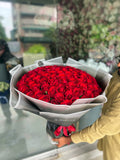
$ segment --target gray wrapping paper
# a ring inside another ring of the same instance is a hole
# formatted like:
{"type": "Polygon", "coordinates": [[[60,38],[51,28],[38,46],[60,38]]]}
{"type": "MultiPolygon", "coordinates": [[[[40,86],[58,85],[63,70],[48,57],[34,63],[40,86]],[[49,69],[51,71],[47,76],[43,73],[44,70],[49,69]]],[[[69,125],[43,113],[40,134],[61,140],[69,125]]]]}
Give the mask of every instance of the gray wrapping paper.
{"type": "Polygon", "coordinates": [[[105,97],[104,92],[108,85],[111,78],[111,75],[106,72],[102,70],[96,70],[84,65],[81,65],[79,62],[69,58],[65,64],[63,62],[62,57],[58,57],[47,61],[43,59],[44,60],[39,60],[35,62],[35,64],[25,67],[20,66],[22,65],[18,65],[11,70],[10,73],[12,77],[11,76],[10,89],[10,100],[9,102],[11,107],[18,109],[26,110],[35,114],[41,116],[49,121],[53,122],[59,125],[67,126],[72,124],[74,122],[78,121],[82,115],[83,115],[90,110],[90,109],[99,105],[103,105],[107,100],[106,95],[105,97]],[[97,82],[99,83],[103,90],[102,94],[94,98],[80,99],[76,100],[72,105],[57,105],[46,102],[32,98],[22,93],[16,89],[16,84],[17,82],[23,74],[38,67],[42,66],[46,66],[47,65],[66,65],[75,67],[85,71],[91,75],[96,78],[97,82]]]}

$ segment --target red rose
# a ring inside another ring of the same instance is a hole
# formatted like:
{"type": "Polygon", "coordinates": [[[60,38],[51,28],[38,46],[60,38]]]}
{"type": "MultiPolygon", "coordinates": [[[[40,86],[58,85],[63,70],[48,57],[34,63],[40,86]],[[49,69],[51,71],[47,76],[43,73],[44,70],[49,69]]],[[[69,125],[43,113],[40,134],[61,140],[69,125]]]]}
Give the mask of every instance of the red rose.
{"type": "Polygon", "coordinates": [[[64,95],[61,93],[56,93],[55,96],[55,101],[59,103],[61,103],[64,99],[64,95]]]}
{"type": "Polygon", "coordinates": [[[40,76],[38,74],[34,79],[34,80],[36,83],[40,83],[40,76]]]}
{"type": "Polygon", "coordinates": [[[40,95],[39,100],[42,100],[48,102],[50,101],[50,96],[48,95],[40,95]]]}
{"type": "Polygon", "coordinates": [[[91,90],[88,90],[85,92],[86,98],[93,98],[92,95],[92,94],[91,90]]]}
{"type": "Polygon", "coordinates": [[[33,80],[29,80],[31,81],[28,81],[28,85],[32,87],[35,83],[33,80]]]}
{"type": "Polygon", "coordinates": [[[87,87],[87,83],[83,83],[83,81],[80,86],[80,87],[83,91],[86,90],[87,90],[88,86],[87,87]]]}
{"type": "Polygon", "coordinates": [[[73,95],[73,91],[71,90],[67,90],[65,93],[65,98],[67,99],[71,99],[73,95]]]}
{"type": "Polygon", "coordinates": [[[79,88],[74,88],[73,90],[73,94],[77,96],[79,96],[83,95],[83,90],[82,90],[79,88]]]}
{"type": "Polygon", "coordinates": [[[43,92],[48,91],[49,87],[49,86],[50,85],[45,82],[44,81],[41,85],[41,89],[43,92]]]}
{"type": "Polygon", "coordinates": [[[75,83],[70,81],[69,83],[68,81],[68,87],[73,88],[77,85],[75,83]]]}
{"type": "Polygon", "coordinates": [[[55,99],[51,99],[50,102],[50,103],[54,104],[58,104],[58,103],[55,99]]]}
{"type": "Polygon", "coordinates": [[[50,95],[50,97],[55,97],[56,91],[56,90],[54,86],[51,86],[48,90],[48,95],[50,95]]]}
{"type": "Polygon", "coordinates": [[[65,100],[59,104],[71,105],[72,104],[72,100],[69,100],[67,99],[65,100]]]}
{"type": "Polygon", "coordinates": [[[50,82],[52,83],[49,83],[53,86],[58,86],[59,82],[57,81],[59,80],[53,77],[52,79],[54,80],[50,82]]]}
{"type": "Polygon", "coordinates": [[[42,95],[43,94],[42,91],[38,90],[37,90],[34,92],[35,98],[39,99],[42,95]]]}
{"type": "Polygon", "coordinates": [[[23,85],[21,86],[19,86],[19,90],[24,93],[25,93],[25,94],[29,92],[29,88],[27,86],[23,85]]]}
{"type": "Polygon", "coordinates": [[[30,91],[25,94],[32,97],[34,97],[34,93],[31,91],[30,91]]]}
{"type": "Polygon", "coordinates": [[[59,92],[64,93],[65,91],[65,85],[61,84],[59,84],[56,88],[57,92],[59,92]]]}

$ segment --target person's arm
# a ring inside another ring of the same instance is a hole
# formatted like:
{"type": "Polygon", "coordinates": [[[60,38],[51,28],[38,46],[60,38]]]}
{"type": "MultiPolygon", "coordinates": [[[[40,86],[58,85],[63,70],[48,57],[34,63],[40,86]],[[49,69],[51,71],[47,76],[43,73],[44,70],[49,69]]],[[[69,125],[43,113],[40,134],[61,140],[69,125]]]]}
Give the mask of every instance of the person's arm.
{"type": "MultiPolygon", "coordinates": [[[[52,139],[58,142],[58,147],[62,147],[63,145],[68,144],[68,140],[70,144],[71,142],[75,143],[78,143],[83,142],[92,143],[99,139],[100,139],[106,135],[114,135],[118,133],[120,133],[120,93],[107,110],[105,114],[101,114],[103,115],[90,126],[84,129],[77,133],[72,134],[70,137],[62,137],[58,139],[52,139]]],[[[107,105],[107,104],[108,103],[104,104],[107,105]]]]}
{"type": "Polygon", "coordinates": [[[19,64],[20,64],[20,60],[16,57],[12,57],[14,58],[11,58],[7,61],[6,61],[5,65],[6,63],[6,67],[8,72],[13,68],[19,64]]]}

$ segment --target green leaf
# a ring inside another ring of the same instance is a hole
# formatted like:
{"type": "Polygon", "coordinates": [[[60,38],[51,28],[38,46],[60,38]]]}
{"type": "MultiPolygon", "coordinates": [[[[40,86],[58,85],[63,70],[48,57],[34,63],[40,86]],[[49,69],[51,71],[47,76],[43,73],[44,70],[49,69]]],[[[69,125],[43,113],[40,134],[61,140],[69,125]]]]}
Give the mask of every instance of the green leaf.
{"type": "Polygon", "coordinates": [[[80,98],[84,95],[80,95],[79,98],[80,98]]]}
{"type": "Polygon", "coordinates": [[[46,96],[48,93],[46,90],[45,92],[46,96]]]}

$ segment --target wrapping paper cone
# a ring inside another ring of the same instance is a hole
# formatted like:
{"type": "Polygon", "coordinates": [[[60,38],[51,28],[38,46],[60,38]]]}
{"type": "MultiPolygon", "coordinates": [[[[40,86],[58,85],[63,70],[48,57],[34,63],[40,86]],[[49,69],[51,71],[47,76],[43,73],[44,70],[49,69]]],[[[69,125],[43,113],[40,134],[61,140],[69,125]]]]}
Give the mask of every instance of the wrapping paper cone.
{"type": "Polygon", "coordinates": [[[88,67],[89,66],[82,65],[78,62],[70,58],[68,60],[65,64],[63,63],[62,58],[63,57],[59,57],[47,61],[43,60],[38,61],[34,64],[26,67],[22,67],[21,65],[18,65],[11,70],[10,72],[12,76],[10,84],[10,102],[9,100],[10,106],[11,106],[17,109],[21,109],[29,111],[33,113],[41,116],[50,121],[60,125],[67,126],[78,120],[84,114],[90,109],[99,105],[101,105],[107,101],[107,99],[104,94],[104,92],[109,83],[111,76],[111,75],[106,72],[99,70],[98,71],[88,67]],[[79,99],[75,101],[72,105],[57,105],[42,101],[43,100],[38,100],[28,96],[23,93],[22,93],[16,89],[16,84],[23,74],[38,67],[42,66],[46,66],[46,65],[67,65],[75,67],[85,71],[95,77],[97,81],[102,88],[103,92],[102,94],[94,98],[79,99]]]}

